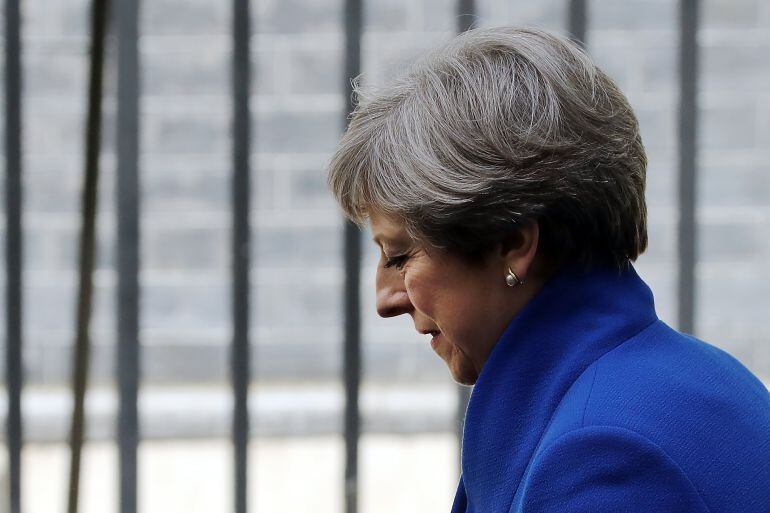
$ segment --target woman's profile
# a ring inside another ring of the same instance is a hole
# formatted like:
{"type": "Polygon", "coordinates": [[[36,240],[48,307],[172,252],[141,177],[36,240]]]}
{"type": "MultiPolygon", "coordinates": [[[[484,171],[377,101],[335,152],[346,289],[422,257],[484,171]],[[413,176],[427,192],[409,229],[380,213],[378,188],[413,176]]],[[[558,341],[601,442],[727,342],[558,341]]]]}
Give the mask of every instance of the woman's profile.
{"type": "Polygon", "coordinates": [[[358,90],[358,104],[329,167],[329,185],[347,217],[368,226],[381,252],[376,278],[377,312],[384,317],[410,315],[418,332],[431,335],[431,345],[457,382],[474,387],[466,415],[462,454],[462,473],[452,512],[593,512],[770,513],[770,395],[764,385],[733,357],[709,344],[673,330],[656,316],[652,293],[631,265],[647,247],[647,214],[644,194],[647,159],[634,113],[622,92],[580,49],[566,39],[533,29],[498,28],[470,30],[428,55],[392,84],[367,92],[358,90]]]}

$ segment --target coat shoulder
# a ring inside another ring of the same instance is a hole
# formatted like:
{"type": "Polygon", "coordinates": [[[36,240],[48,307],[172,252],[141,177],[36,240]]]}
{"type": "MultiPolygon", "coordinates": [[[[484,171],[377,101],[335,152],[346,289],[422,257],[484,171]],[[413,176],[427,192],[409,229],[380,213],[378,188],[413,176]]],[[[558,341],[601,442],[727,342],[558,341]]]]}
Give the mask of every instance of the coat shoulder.
{"type": "Polygon", "coordinates": [[[677,332],[660,321],[656,322],[601,357],[584,371],[565,395],[553,416],[540,445],[543,449],[568,432],[593,426],[607,426],[626,429],[650,440],[674,461],[694,484],[714,511],[737,511],[736,502],[755,500],[770,506],[770,394],[763,384],[732,356],[709,344],[677,332]],[[764,491],[757,491],[757,483],[762,483],[764,491]]]}
{"type": "Polygon", "coordinates": [[[678,465],[660,447],[641,435],[622,428],[607,426],[590,426],[571,431],[559,437],[538,453],[525,478],[511,511],[533,513],[558,511],[607,513],[620,510],[634,512],[664,511],[674,513],[711,513],[696,487],[678,465]]]}

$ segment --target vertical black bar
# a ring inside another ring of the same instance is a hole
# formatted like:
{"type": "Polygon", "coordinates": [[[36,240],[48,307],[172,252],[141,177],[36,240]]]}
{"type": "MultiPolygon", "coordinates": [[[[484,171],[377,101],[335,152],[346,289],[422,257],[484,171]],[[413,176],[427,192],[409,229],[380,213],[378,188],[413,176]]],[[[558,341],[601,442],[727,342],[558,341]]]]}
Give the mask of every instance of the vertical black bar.
{"type": "Polygon", "coordinates": [[[91,314],[93,285],[92,278],[95,256],[96,222],[102,111],[104,50],[109,4],[109,0],[93,0],[91,22],[91,42],[85,158],[85,168],[84,185],[82,193],[82,229],[79,252],[79,289],[77,309],[77,327],[73,381],[74,406],[73,410],[70,442],[71,450],[70,477],[67,513],[77,513],[78,507],[81,456],[85,428],[84,409],[84,401],[88,377],[88,366],[90,351],[89,327],[91,314]]]}
{"type": "Polygon", "coordinates": [[[586,34],[587,20],[587,0],[568,0],[568,29],[570,38],[575,42],[584,48],[587,46],[586,34]]]}
{"type": "MultiPolygon", "coordinates": [[[[356,513],[358,508],[358,449],[360,434],[359,392],[361,376],[361,338],[360,293],[361,234],[358,226],[347,220],[344,227],[344,257],[345,275],[344,306],[345,310],[344,355],[343,367],[345,386],[345,409],[344,430],[346,453],[345,476],[345,513],[356,513]]],[[[345,0],[345,62],[344,89],[346,97],[346,117],[354,108],[352,92],[352,79],[360,74],[361,62],[362,0],[345,0]]]]}
{"type": "Polygon", "coordinates": [[[680,0],[680,57],[679,140],[679,199],[678,278],[678,326],[680,330],[689,333],[693,333],[695,320],[694,301],[695,296],[696,238],[696,158],[697,88],[698,52],[696,39],[698,22],[698,0],[680,0]]]}
{"type": "Polygon", "coordinates": [[[21,513],[21,466],[22,426],[20,397],[23,379],[22,370],[22,227],[21,146],[21,66],[20,17],[19,0],[6,0],[5,75],[5,97],[6,211],[7,238],[6,243],[6,320],[7,324],[6,371],[8,402],[7,423],[7,437],[9,461],[9,487],[10,513],[21,513]]]}
{"type": "Polygon", "coordinates": [[[118,345],[116,368],[118,373],[119,403],[118,433],[120,496],[120,513],[137,513],[137,454],[139,439],[138,410],[138,397],[140,354],[139,337],[139,250],[140,244],[139,221],[139,198],[140,194],[138,165],[139,149],[139,71],[138,38],[139,0],[117,2],[114,19],[117,39],[117,184],[116,192],[117,214],[117,258],[118,268],[117,313],[118,345]]]}
{"type": "Polygon", "coordinates": [[[247,513],[247,470],[249,433],[248,390],[250,375],[249,321],[250,261],[250,132],[251,126],[249,102],[250,94],[250,21],[249,0],[233,0],[233,58],[232,67],[233,121],[233,175],[232,179],[233,223],[232,250],[233,337],[231,355],[232,380],[234,403],[232,433],[234,452],[234,504],[236,513],[247,513]]]}
{"type": "Polygon", "coordinates": [[[356,513],[358,504],[358,447],[360,435],[359,391],[361,378],[360,359],[361,354],[359,288],[360,281],[361,237],[359,228],[351,222],[346,220],[344,230],[345,260],[345,348],[344,352],[345,408],[345,425],[344,430],[346,453],[345,476],[345,512],[356,513]]]}
{"type": "Polygon", "coordinates": [[[465,31],[469,30],[473,27],[477,20],[475,0],[457,0],[457,31],[461,33],[465,31]]]}
{"type": "MultiPolygon", "coordinates": [[[[461,385],[457,386],[458,399],[456,415],[456,422],[455,426],[458,445],[458,459],[460,474],[461,470],[462,445],[465,417],[472,390],[473,388],[461,385]]],[[[476,21],[476,9],[475,0],[458,0],[457,6],[458,32],[463,32],[472,28],[476,21]]]]}

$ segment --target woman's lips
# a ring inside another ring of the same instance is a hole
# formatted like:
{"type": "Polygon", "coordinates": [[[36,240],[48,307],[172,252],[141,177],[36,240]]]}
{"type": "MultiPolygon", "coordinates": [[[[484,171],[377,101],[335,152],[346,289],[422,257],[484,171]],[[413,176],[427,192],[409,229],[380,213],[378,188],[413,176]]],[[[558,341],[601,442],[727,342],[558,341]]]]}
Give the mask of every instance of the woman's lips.
{"type": "Polygon", "coordinates": [[[433,336],[431,340],[431,347],[434,351],[436,349],[440,341],[442,335],[441,332],[436,332],[433,336]]]}

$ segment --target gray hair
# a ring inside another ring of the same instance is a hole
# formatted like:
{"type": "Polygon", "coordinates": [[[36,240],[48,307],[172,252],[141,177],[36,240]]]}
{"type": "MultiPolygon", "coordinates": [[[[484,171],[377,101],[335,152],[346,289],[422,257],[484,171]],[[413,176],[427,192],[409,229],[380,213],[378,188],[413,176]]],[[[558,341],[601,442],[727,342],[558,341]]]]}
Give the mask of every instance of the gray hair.
{"type": "Polygon", "coordinates": [[[637,257],[647,246],[645,191],[646,157],[634,113],[624,95],[581,49],[569,41],[536,29],[503,28],[469,30],[414,64],[405,75],[385,87],[364,91],[358,78],[355,82],[356,105],[347,130],[329,164],[328,183],[347,217],[362,225],[372,212],[393,216],[403,223],[410,236],[423,243],[477,259],[527,223],[536,221],[540,227],[540,250],[557,260],[591,264],[602,260],[620,265],[637,257]]]}

